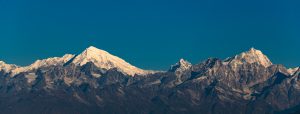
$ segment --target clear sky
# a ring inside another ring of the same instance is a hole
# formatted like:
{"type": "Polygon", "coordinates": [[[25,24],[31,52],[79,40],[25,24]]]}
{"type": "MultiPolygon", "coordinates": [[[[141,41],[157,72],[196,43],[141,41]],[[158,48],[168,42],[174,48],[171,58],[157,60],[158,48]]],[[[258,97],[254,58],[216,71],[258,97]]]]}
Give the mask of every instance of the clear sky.
{"type": "Polygon", "coordinates": [[[300,0],[0,0],[0,37],[1,41],[0,50],[0,59],[8,63],[12,63],[20,65],[28,65],[37,59],[41,59],[56,56],[62,56],[66,53],[77,54],[86,48],[91,45],[107,51],[122,58],[136,66],[147,69],[167,69],[182,57],[195,64],[200,62],[210,57],[226,58],[247,50],[252,47],[262,50],[271,60],[274,63],[280,63],[290,67],[300,66],[300,54],[299,50],[300,36],[300,0]]]}

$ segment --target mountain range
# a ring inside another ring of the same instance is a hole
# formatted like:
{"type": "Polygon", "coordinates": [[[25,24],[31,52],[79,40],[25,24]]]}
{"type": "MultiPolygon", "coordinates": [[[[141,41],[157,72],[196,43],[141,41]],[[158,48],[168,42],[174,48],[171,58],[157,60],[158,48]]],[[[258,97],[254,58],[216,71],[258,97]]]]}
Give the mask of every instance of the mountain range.
{"type": "Polygon", "coordinates": [[[115,113],[130,114],[134,113],[141,114],[167,114],[180,113],[184,114],[189,113],[196,114],[200,113],[215,114],[250,114],[273,113],[300,113],[300,71],[299,67],[293,68],[287,68],[279,64],[274,64],[259,50],[252,48],[247,51],[228,58],[224,60],[216,58],[210,58],[200,63],[194,65],[183,59],[171,66],[169,70],[165,71],[144,70],[132,65],[124,60],[105,51],[92,46],[77,55],[67,54],[62,57],[55,57],[36,61],[31,65],[22,67],[17,65],[6,63],[0,60],[0,108],[2,113],[25,114],[23,113],[38,114],[42,113],[49,114],[84,114],[115,113]]]}

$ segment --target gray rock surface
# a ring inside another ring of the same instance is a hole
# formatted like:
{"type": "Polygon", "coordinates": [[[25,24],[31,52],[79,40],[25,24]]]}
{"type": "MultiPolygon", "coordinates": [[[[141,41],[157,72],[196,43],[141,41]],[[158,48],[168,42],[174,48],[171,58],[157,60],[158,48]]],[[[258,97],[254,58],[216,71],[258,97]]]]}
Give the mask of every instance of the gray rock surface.
{"type": "MultiPolygon", "coordinates": [[[[261,59],[256,58],[252,61],[251,57],[259,57],[255,55],[248,55],[244,55],[222,60],[215,58],[210,58],[199,64],[193,65],[183,60],[172,66],[170,70],[165,72],[158,72],[146,75],[140,75],[130,76],[123,73],[116,69],[104,69],[97,67],[94,63],[90,62],[82,66],[76,65],[69,62],[65,64],[58,64],[31,70],[12,76],[10,73],[3,70],[0,71],[0,105],[1,113],[10,114],[8,113],[22,114],[26,113],[35,114],[72,114],[76,113],[83,114],[115,113],[130,114],[134,113],[141,114],[175,114],[185,113],[197,114],[201,113],[210,114],[247,114],[292,113],[299,113],[300,107],[300,69],[291,75],[283,65],[272,64],[267,58],[261,59]]],[[[251,49],[249,52],[256,50],[251,49]]]]}

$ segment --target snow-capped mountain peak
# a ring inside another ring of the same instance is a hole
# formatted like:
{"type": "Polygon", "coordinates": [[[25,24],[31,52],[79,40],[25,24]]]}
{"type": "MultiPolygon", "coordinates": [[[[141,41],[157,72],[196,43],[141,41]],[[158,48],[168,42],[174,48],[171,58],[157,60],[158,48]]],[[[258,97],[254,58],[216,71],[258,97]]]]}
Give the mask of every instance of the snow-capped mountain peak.
{"type": "Polygon", "coordinates": [[[172,65],[169,71],[174,72],[182,72],[187,70],[191,68],[192,66],[193,65],[189,62],[183,59],[180,59],[179,62],[175,63],[177,64],[172,65]]]}
{"type": "Polygon", "coordinates": [[[91,46],[85,50],[80,54],[75,57],[72,62],[73,63],[76,65],[80,65],[80,66],[84,65],[89,62],[90,62],[94,63],[97,67],[109,70],[109,69],[116,68],[120,71],[126,74],[133,76],[136,74],[141,74],[139,75],[145,74],[148,72],[132,65],[128,63],[122,59],[116,56],[112,55],[106,51],[102,50],[92,46],[91,46]]]}
{"type": "Polygon", "coordinates": [[[2,70],[9,73],[10,72],[12,77],[20,73],[29,71],[43,67],[53,66],[58,65],[63,65],[70,62],[80,66],[84,65],[89,62],[90,62],[94,63],[97,67],[109,70],[110,69],[115,68],[119,70],[119,71],[129,75],[134,76],[135,74],[142,75],[152,73],[155,71],[148,71],[140,69],[128,63],[122,59],[116,56],[112,55],[106,51],[98,49],[98,48],[91,46],[85,50],[80,54],[76,56],[71,54],[67,54],[62,57],[56,57],[40,60],[35,61],[34,63],[28,66],[20,67],[13,65],[7,64],[1,61],[0,62],[0,71],[2,70]]]}
{"type": "MultiPolygon", "coordinates": [[[[85,60],[89,59],[92,59],[99,58],[99,56],[104,57],[106,57],[110,55],[109,53],[103,50],[101,50],[95,47],[91,46],[85,50],[75,58],[73,62],[78,63],[78,61],[80,61],[82,59],[87,59],[85,60]]],[[[81,64],[79,65],[82,65],[87,64],[85,63],[90,61],[83,61],[79,63],[81,64]]],[[[104,58],[102,59],[106,59],[108,58],[104,58]]]]}
{"type": "Polygon", "coordinates": [[[41,67],[44,67],[58,65],[62,65],[69,61],[69,60],[75,56],[76,55],[69,54],[67,54],[62,57],[56,57],[40,60],[35,61],[34,63],[28,66],[15,68],[16,69],[12,69],[11,74],[13,76],[22,72],[26,72],[32,70],[37,69],[41,67]]]}
{"type": "Polygon", "coordinates": [[[29,66],[28,67],[32,69],[34,69],[45,66],[57,65],[58,64],[63,64],[65,63],[75,56],[76,55],[69,54],[67,54],[62,57],[55,57],[46,59],[40,60],[35,61],[34,63],[29,66]]]}
{"type": "Polygon", "coordinates": [[[0,62],[0,72],[2,70],[6,72],[8,72],[19,67],[19,66],[12,64],[6,64],[5,62],[1,61],[0,62]]]}
{"type": "Polygon", "coordinates": [[[191,63],[183,59],[180,59],[178,63],[182,66],[180,67],[187,69],[191,67],[193,65],[191,63]]]}
{"type": "Polygon", "coordinates": [[[230,62],[228,63],[234,66],[235,66],[245,63],[257,63],[265,67],[271,66],[272,64],[272,63],[268,58],[268,57],[261,52],[261,51],[254,48],[251,48],[249,51],[245,52],[242,53],[226,60],[224,61],[226,62],[230,62]]]}

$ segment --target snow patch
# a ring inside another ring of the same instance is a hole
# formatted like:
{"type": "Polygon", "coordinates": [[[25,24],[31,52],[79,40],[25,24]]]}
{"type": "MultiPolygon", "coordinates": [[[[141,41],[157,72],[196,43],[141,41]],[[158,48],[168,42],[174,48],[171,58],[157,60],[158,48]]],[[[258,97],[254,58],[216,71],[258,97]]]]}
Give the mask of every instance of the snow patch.
{"type": "Polygon", "coordinates": [[[91,73],[92,76],[96,78],[98,78],[102,76],[101,74],[93,73],[91,73]]]}
{"type": "Polygon", "coordinates": [[[27,78],[27,82],[30,83],[31,83],[36,80],[37,76],[35,73],[30,73],[24,76],[27,78]]]}

